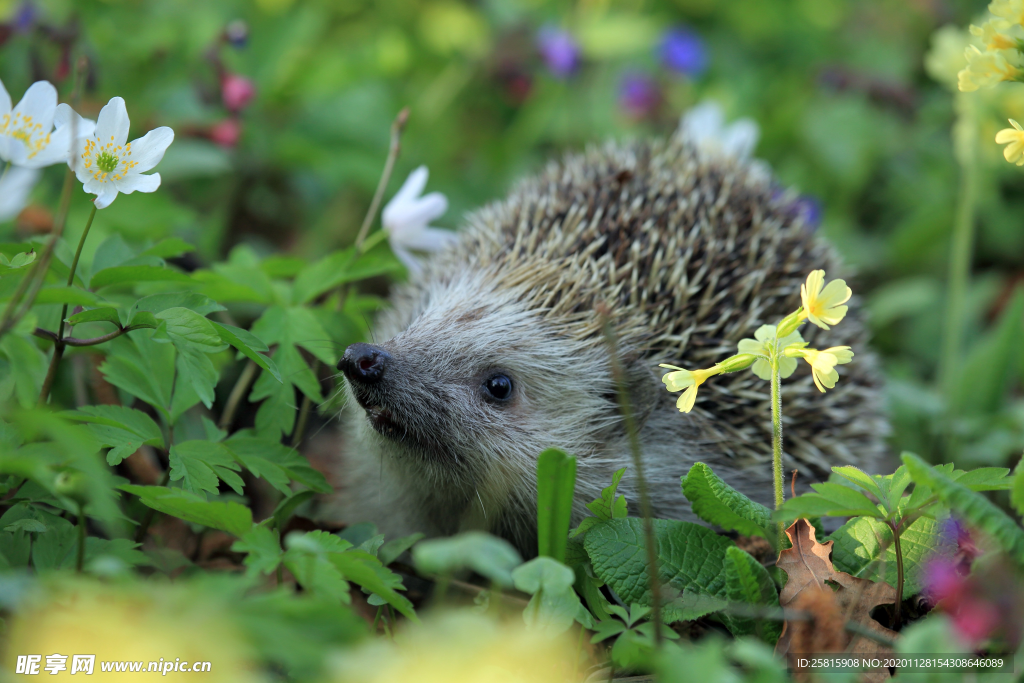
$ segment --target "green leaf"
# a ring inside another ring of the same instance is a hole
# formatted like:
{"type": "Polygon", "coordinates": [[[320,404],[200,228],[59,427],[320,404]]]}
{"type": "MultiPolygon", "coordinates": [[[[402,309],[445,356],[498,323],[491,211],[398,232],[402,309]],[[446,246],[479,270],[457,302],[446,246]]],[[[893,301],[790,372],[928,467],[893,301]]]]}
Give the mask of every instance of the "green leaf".
{"type": "Polygon", "coordinates": [[[157,424],[147,414],[124,406],[85,406],[75,411],[68,411],[61,414],[65,418],[89,423],[88,428],[101,445],[112,449],[107,453],[107,463],[114,467],[144,444],[163,447],[164,443],[162,432],[157,424]]]}
{"type": "Polygon", "coordinates": [[[603,489],[601,498],[595,500],[585,506],[600,520],[606,520],[623,518],[627,517],[627,504],[624,495],[616,496],[617,488],[627,468],[622,468],[614,473],[611,485],[603,489]]]}
{"type": "Polygon", "coordinates": [[[280,502],[272,514],[273,526],[278,529],[283,528],[296,509],[304,503],[315,497],[315,492],[310,490],[303,490],[287,497],[280,502]]]}
{"type": "Polygon", "coordinates": [[[970,350],[965,361],[959,365],[958,389],[950,395],[951,408],[957,415],[985,415],[998,412],[1004,403],[1011,378],[1017,374],[1017,365],[1021,357],[1020,349],[1024,346],[1024,287],[1018,287],[994,328],[990,331],[970,350]]]}
{"type": "Polygon", "coordinates": [[[249,508],[234,502],[209,502],[196,495],[183,490],[158,486],[141,486],[125,484],[118,487],[122,490],[138,496],[143,504],[160,512],[194,523],[224,531],[241,539],[252,527],[252,516],[249,508]]]}
{"type": "Polygon", "coordinates": [[[905,452],[900,456],[915,482],[924,484],[937,494],[938,498],[965,521],[994,537],[1009,554],[1018,562],[1024,564],[1024,530],[1008,515],[982,495],[956,482],[915,455],[905,452]]]}
{"type": "Polygon", "coordinates": [[[183,489],[195,494],[200,494],[204,491],[214,493],[218,491],[218,479],[222,480],[241,496],[244,483],[236,473],[241,469],[233,458],[231,453],[223,444],[200,440],[194,440],[172,445],[170,451],[170,480],[181,481],[183,489]]]}
{"type": "MultiPolygon", "coordinates": [[[[751,605],[779,606],[778,592],[767,570],[753,557],[738,547],[733,546],[726,549],[725,568],[726,595],[730,602],[751,605]]],[[[774,645],[781,633],[781,624],[776,621],[754,619],[729,615],[727,619],[727,624],[734,635],[746,635],[757,633],[767,644],[774,645]]]]}
{"type": "Polygon", "coordinates": [[[203,294],[192,291],[180,291],[155,294],[141,298],[130,309],[131,317],[140,312],[148,312],[156,314],[171,308],[186,308],[201,316],[214,312],[226,310],[224,307],[203,294]]]}
{"type": "MultiPolygon", "coordinates": [[[[182,397],[178,389],[184,383],[204,404],[207,408],[211,408],[215,397],[215,387],[219,378],[217,371],[209,357],[201,348],[186,342],[176,341],[175,346],[178,351],[175,365],[177,372],[175,384],[175,400],[177,404],[182,397]]],[[[175,410],[172,406],[172,413],[179,414],[193,405],[195,401],[188,401],[184,405],[180,405],[175,410]]]]}
{"type": "Polygon", "coordinates": [[[564,562],[572,511],[576,471],[576,458],[568,455],[561,450],[552,448],[544,451],[538,456],[537,469],[538,525],[538,541],[539,555],[551,557],[560,562],[564,562]]]}
{"type": "Polygon", "coordinates": [[[787,522],[803,517],[836,516],[853,516],[866,515],[880,518],[884,516],[863,494],[838,484],[812,484],[816,488],[821,487],[829,496],[819,493],[809,493],[786,500],[783,504],[773,515],[775,521],[787,522]]]}
{"type": "Polygon", "coordinates": [[[107,286],[129,284],[137,282],[167,281],[176,282],[191,282],[190,278],[184,274],[164,267],[147,265],[136,265],[134,266],[117,266],[101,270],[92,277],[89,284],[89,289],[96,290],[107,286]]]}
{"type": "Polygon", "coordinates": [[[379,559],[365,552],[358,550],[351,550],[346,552],[328,554],[328,559],[341,573],[346,579],[379,596],[401,613],[414,622],[419,621],[412,604],[406,597],[398,593],[397,589],[405,590],[400,577],[382,565],[379,559]]]}
{"type": "Polygon", "coordinates": [[[247,574],[251,575],[260,574],[268,575],[274,572],[283,560],[284,551],[281,546],[279,532],[262,525],[254,526],[230,547],[232,551],[248,553],[243,563],[247,568],[247,574]]]}
{"type": "Polygon", "coordinates": [[[162,240],[153,246],[141,252],[140,256],[154,256],[162,258],[171,258],[195,251],[196,247],[177,237],[171,237],[162,240]]]}
{"type": "Polygon", "coordinates": [[[62,285],[47,285],[40,289],[34,302],[35,306],[50,304],[65,303],[73,305],[90,306],[100,305],[102,298],[91,292],[79,288],[62,285]]]}
{"type": "Polygon", "coordinates": [[[1009,468],[984,467],[962,472],[954,470],[953,476],[949,477],[959,484],[974,491],[1007,490],[1012,487],[1012,480],[1009,476],[1009,468]]]}
{"type": "Polygon", "coordinates": [[[47,527],[43,523],[38,520],[30,518],[23,518],[16,521],[3,527],[3,531],[9,532],[26,531],[24,532],[41,533],[47,531],[47,527]]]}
{"type": "Polygon", "coordinates": [[[283,493],[290,494],[289,481],[297,481],[320,493],[330,493],[332,489],[322,474],[311,467],[306,459],[296,449],[288,447],[275,440],[237,434],[223,443],[234,457],[256,476],[265,478],[271,484],[283,493]]]}
{"type": "Polygon", "coordinates": [[[377,555],[384,566],[389,565],[410,548],[426,536],[422,533],[418,532],[410,535],[391,540],[383,544],[379,549],[377,555]]]}
{"type": "Polygon", "coordinates": [[[771,522],[771,511],[766,507],[751,500],[728,485],[712,471],[707,464],[700,462],[694,464],[682,482],[683,493],[691,503],[693,512],[705,521],[728,531],[735,531],[746,536],[759,536],[776,543],[775,525],[771,522]]]}
{"type": "Polygon", "coordinates": [[[178,345],[184,341],[202,348],[206,353],[220,350],[224,347],[224,343],[211,321],[190,309],[182,307],[172,307],[155,314],[155,319],[165,321],[167,335],[178,345]]]}
{"type": "Polygon", "coordinates": [[[1022,457],[1015,470],[1011,494],[1011,504],[1014,506],[1018,513],[1024,516],[1024,457],[1022,457]]]}
{"type": "Polygon", "coordinates": [[[288,535],[285,540],[286,550],[283,560],[285,565],[304,589],[317,596],[349,604],[351,600],[349,583],[345,579],[340,571],[328,558],[335,552],[341,552],[350,547],[348,543],[323,531],[316,531],[303,534],[295,532],[288,535]]]}
{"type": "Polygon", "coordinates": [[[573,589],[575,575],[572,569],[549,557],[541,556],[521,565],[512,571],[512,577],[515,588],[532,596],[523,614],[524,620],[529,627],[539,629],[552,636],[563,633],[569,629],[583,608],[579,598],[573,589]]]}
{"type": "MultiPolygon", "coordinates": [[[[855,514],[863,514],[871,516],[879,516],[883,514],[877,509],[877,505],[857,490],[840,484],[826,482],[824,483],[814,483],[810,485],[819,495],[835,504],[836,508],[844,511],[851,510],[860,511],[855,514]]],[[[842,513],[846,515],[855,513],[842,513]]]]}
{"type": "MultiPolygon", "coordinates": [[[[719,535],[707,527],[689,522],[653,519],[659,565],[659,574],[663,585],[670,585],[679,591],[722,597],[725,587],[724,578],[725,549],[733,545],[729,539],[719,535]]],[[[586,535],[584,542],[595,573],[612,588],[623,602],[651,605],[642,519],[628,518],[605,521],[591,528],[586,535]]],[[[666,612],[666,620],[677,619],[675,615],[666,612]]]]}
{"type": "MultiPolygon", "coordinates": [[[[877,581],[884,565],[884,581],[895,588],[897,584],[897,561],[891,528],[880,520],[864,517],[857,517],[849,521],[829,536],[834,542],[832,560],[836,568],[859,578],[877,581]]],[[[904,597],[911,597],[921,590],[920,570],[925,561],[936,554],[950,556],[956,547],[942,536],[940,523],[930,518],[919,518],[903,531],[900,538],[904,564],[904,597]]]]}
{"type": "Polygon", "coordinates": [[[868,474],[856,467],[852,466],[841,466],[839,467],[833,467],[832,471],[837,474],[866,490],[880,500],[885,498],[876,481],[868,474]]]}
{"type": "Polygon", "coordinates": [[[342,284],[401,270],[400,264],[383,249],[374,249],[355,259],[353,247],[331,254],[306,268],[296,277],[293,288],[293,301],[297,304],[304,304],[323,293],[335,288],[342,284]]]}
{"type": "Polygon", "coordinates": [[[0,401],[5,400],[2,375],[7,373],[13,381],[13,385],[7,391],[12,391],[19,404],[26,408],[33,407],[38,401],[47,366],[47,358],[33,342],[25,337],[11,332],[0,338],[0,354],[6,357],[9,366],[5,368],[0,363],[0,401]]]}
{"type": "Polygon", "coordinates": [[[420,571],[431,574],[450,574],[463,569],[470,569],[489,579],[500,587],[509,588],[513,585],[511,570],[522,563],[521,555],[506,541],[482,532],[470,531],[450,537],[422,541],[413,548],[413,559],[415,565],[420,571]]]}
{"type": "Polygon", "coordinates": [[[108,307],[102,307],[83,311],[69,317],[66,321],[71,325],[76,325],[88,322],[111,322],[119,328],[122,326],[116,309],[108,307]]]}
{"type": "Polygon", "coordinates": [[[231,345],[262,368],[270,373],[278,382],[282,381],[281,376],[273,360],[256,352],[259,351],[267,351],[268,347],[255,336],[243,329],[228,325],[224,325],[211,321],[214,328],[219,334],[222,341],[231,345]]]}

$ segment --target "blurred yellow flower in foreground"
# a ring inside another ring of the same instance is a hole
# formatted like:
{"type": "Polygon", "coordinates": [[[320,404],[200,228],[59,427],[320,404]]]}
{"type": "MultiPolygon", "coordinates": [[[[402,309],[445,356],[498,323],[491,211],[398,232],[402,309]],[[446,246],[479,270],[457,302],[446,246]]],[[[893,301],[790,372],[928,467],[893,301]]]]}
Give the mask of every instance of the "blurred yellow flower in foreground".
{"type": "Polygon", "coordinates": [[[38,671],[48,680],[80,680],[84,670],[72,674],[74,655],[95,655],[92,680],[134,679],[156,675],[146,670],[150,662],[179,664],[179,670],[159,674],[160,681],[197,680],[213,683],[252,681],[257,675],[247,655],[246,648],[231,624],[203,594],[166,584],[128,587],[119,587],[81,581],[57,585],[22,605],[13,617],[3,658],[5,671],[14,672],[19,655],[42,655],[38,671]],[[129,670],[103,673],[102,662],[142,662],[141,673],[132,675],[129,670]],[[52,674],[44,669],[51,655],[66,656],[65,668],[52,674]],[[197,662],[210,662],[210,671],[182,672],[181,663],[190,667],[197,662]]]}
{"type": "Polygon", "coordinates": [[[843,280],[836,280],[824,285],[825,270],[815,270],[809,274],[805,283],[801,285],[802,312],[800,317],[808,319],[814,324],[823,329],[828,330],[830,325],[836,325],[845,317],[848,307],[844,305],[852,295],[852,291],[843,280]]]}
{"type": "Polygon", "coordinates": [[[1013,163],[1019,166],[1024,166],[1024,129],[1015,119],[1009,119],[1010,124],[1014,127],[1001,130],[995,135],[995,141],[999,144],[1006,144],[1003,153],[1004,157],[1008,162],[1013,163]]]}
{"type": "MultiPolygon", "coordinates": [[[[525,627],[521,620],[502,622],[469,612],[433,615],[421,625],[411,625],[397,632],[394,643],[378,637],[355,649],[339,653],[334,660],[335,682],[345,683],[571,683],[577,649],[574,638],[548,636],[525,627]]],[[[582,672],[586,667],[581,665],[578,670],[582,672]]]]}
{"type": "Polygon", "coordinates": [[[1018,80],[1022,74],[1020,53],[1015,50],[988,50],[983,52],[972,44],[966,48],[965,55],[969,65],[958,73],[958,88],[964,92],[972,92],[982,88],[993,87],[1001,82],[1006,81],[1018,80]]]}
{"type": "Polygon", "coordinates": [[[685,389],[677,401],[677,408],[682,412],[690,412],[694,405],[698,387],[709,378],[722,372],[722,368],[717,366],[708,369],[691,371],[666,364],[661,364],[660,367],[676,370],[663,376],[662,380],[666,385],[668,391],[673,392],[685,389]]]}
{"type": "Polygon", "coordinates": [[[992,0],[988,7],[989,11],[994,15],[1006,21],[1016,24],[1024,24],[1024,0],[992,0]]]}

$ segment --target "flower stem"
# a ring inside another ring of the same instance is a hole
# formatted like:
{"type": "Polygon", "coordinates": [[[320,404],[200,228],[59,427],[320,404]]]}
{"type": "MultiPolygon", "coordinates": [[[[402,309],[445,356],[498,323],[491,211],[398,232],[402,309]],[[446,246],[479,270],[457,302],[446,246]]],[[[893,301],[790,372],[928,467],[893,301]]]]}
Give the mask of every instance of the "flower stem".
{"type": "Polygon", "coordinates": [[[966,293],[968,289],[974,237],[974,217],[977,189],[977,128],[973,98],[959,94],[956,101],[958,116],[954,131],[954,149],[961,168],[961,178],[952,235],[947,287],[947,306],[939,371],[939,382],[947,401],[947,410],[952,409],[950,404],[955,392],[963,329],[966,293]]]}
{"type": "MultiPolygon", "coordinates": [[[[64,303],[62,309],[54,351],[40,395],[40,403],[45,404],[48,400],[58,367],[65,348],[64,338],[65,322],[68,310],[68,304],[64,303]]],[[[74,256],[68,275],[67,286],[72,286],[77,268],[84,245],[90,231],[97,209],[94,203],[74,256]]]]}
{"type": "MultiPolygon", "coordinates": [[[[776,339],[771,365],[772,370],[771,379],[771,407],[772,417],[773,475],[775,509],[780,509],[784,501],[784,486],[782,464],[783,446],[782,423],[780,362],[778,340],[776,339]]],[[[780,545],[785,537],[784,532],[785,525],[781,521],[777,525],[777,537],[780,545]]]]}
{"type": "Polygon", "coordinates": [[[904,581],[904,569],[900,535],[902,525],[890,522],[890,527],[893,535],[897,567],[897,579],[895,609],[893,621],[893,630],[899,627],[901,619],[901,605],[903,597],[904,581]]]}

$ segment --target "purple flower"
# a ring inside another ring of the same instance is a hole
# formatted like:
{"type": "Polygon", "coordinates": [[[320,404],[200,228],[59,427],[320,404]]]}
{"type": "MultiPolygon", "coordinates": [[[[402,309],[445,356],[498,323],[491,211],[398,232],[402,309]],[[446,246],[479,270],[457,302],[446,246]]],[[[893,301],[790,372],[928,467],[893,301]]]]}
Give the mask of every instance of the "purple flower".
{"type": "Polygon", "coordinates": [[[704,42],[697,33],[686,27],[677,27],[666,31],[660,43],[658,51],[662,63],[667,69],[693,77],[701,75],[707,68],[708,64],[707,54],[704,42]]]}
{"type": "Polygon", "coordinates": [[[823,213],[823,208],[821,203],[816,197],[809,195],[801,195],[801,197],[794,202],[793,209],[795,215],[801,217],[810,230],[815,230],[820,226],[823,213]]]}
{"type": "Polygon", "coordinates": [[[546,25],[539,30],[537,37],[537,45],[539,53],[553,75],[559,78],[567,78],[573,74],[579,66],[580,56],[580,49],[578,45],[568,32],[550,25],[546,25]]]}
{"type": "Polygon", "coordinates": [[[662,98],[660,89],[657,83],[648,75],[634,72],[624,76],[619,89],[619,103],[622,108],[629,116],[639,119],[649,116],[657,107],[660,103],[662,98]]]}
{"type": "Polygon", "coordinates": [[[12,23],[16,32],[21,33],[28,33],[33,27],[37,18],[37,13],[35,5],[30,0],[26,0],[19,8],[13,18],[12,23]]]}
{"type": "Polygon", "coordinates": [[[247,23],[243,20],[237,19],[230,22],[226,27],[224,31],[224,37],[234,48],[243,48],[247,43],[249,35],[249,29],[247,23]]]}

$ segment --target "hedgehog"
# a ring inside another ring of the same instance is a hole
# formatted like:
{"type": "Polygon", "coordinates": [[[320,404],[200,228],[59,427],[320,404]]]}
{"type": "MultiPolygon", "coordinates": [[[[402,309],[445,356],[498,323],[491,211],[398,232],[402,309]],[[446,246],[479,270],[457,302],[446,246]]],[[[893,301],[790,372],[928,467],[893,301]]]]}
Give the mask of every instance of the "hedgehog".
{"type": "MultiPolygon", "coordinates": [[[[762,162],[749,162],[699,146],[680,132],[666,139],[611,143],[571,154],[518,185],[508,197],[469,214],[458,240],[391,293],[391,305],[375,324],[374,342],[349,345],[339,363],[348,400],[341,460],[343,516],[346,522],[371,521],[386,535],[444,536],[476,528],[506,538],[527,558],[536,554],[536,460],[541,451],[555,446],[578,458],[573,517],[576,524],[621,467],[628,470],[619,487],[635,513],[639,508],[635,475],[617,387],[625,392],[634,416],[654,516],[697,522],[679,483],[694,463],[702,460],[735,489],[768,506],[773,499],[769,384],[747,371],[720,376],[702,387],[694,410],[681,415],[661,381],[661,362],[689,368],[707,367],[736,352],[737,342],[800,307],[800,284],[811,270],[823,268],[831,279],[844,273],[837,255],[794,209],[794,194],[781,192],[762,162]],[[607,311],[625,381],[616,380],[599,310],[607,311]]],[[[886,424],[881,412],[879,376],[854,299],[848,318],[831,330],[802,329],[810,345],[851,345],[857,354],[835,389],[822,396],[814,387],[806,363],[783,387],[786,470],[799,470],[803,485],[826,478],[831,466],[851,464],[872,472],[883,453],[886,424]]]]}

